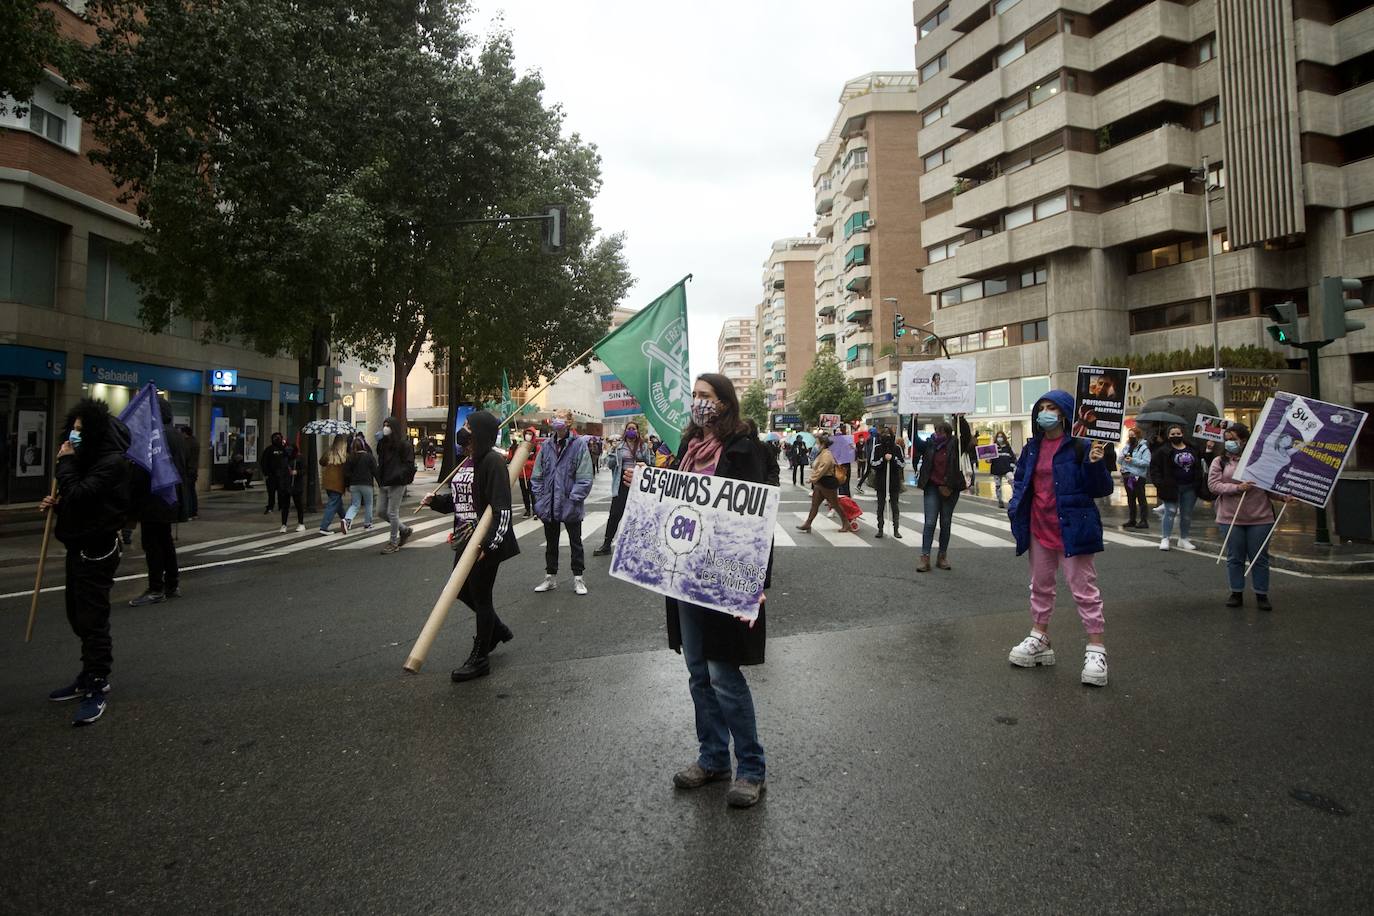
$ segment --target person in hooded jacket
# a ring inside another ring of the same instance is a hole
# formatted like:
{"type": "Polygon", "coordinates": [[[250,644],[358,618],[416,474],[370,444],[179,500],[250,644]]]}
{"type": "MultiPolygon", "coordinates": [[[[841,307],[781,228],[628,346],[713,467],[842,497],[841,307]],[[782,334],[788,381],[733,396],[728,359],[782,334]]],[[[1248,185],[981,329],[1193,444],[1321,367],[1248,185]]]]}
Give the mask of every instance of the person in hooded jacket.
{"type": "Polygon", "coordinates": [[[531,480],[536,514],[543,523],[546,542],[546,575],[534,591],[543,593],[556,588],[559,563],[559,544],[562,530],[566,529],[569,537],[574,593],[586,596],[587,589],[583,576],[585,564],[582,536],[582,523],[585,516],[585,503],[593,482],[592,464],[585,436],[578,435],[573,431],[570,413],[564,411],[552,420],[553,435],[542,444],[531,480]]]}
{"type": "Polygon", "coordinates": [[[388,417],[383,424],[382,433],[377,449],[381,495],[379,511],[387,519],[390,526],[390,540],[382,550],[382,554],[392,554],[399,550],[412,534],[412,529],[401,520],[401,506],[405,497],[407,485],[413,481],[416,470],[414,448],[408,437],[405,424],[394,417],[388,417]]]}
{"type": "Polygon", "coordinates": [[[994,436],[993,443],[997,450],[997,455],[989,462],[989,470],[994,479],[994,487],[999,509],[1006,507],[1003,495],[1005,479],[1013,474],[1016,458],[1005,432],[999,430],[994,436]]]}
{"type": "Polygon", "coordinates": [[[1007,511],[1019,555],[1029,552],[1032,629],[1028,637],[1010,651],[1009,662],[1017,667],[1053,666],[1056,660],[1047,631],[1055,605],[1057,572],[1063,571],[1089,639],[1080,682],[1094,686],[1107,686],[1107,671],[1102,600],[1096,581],[1095,554],[1104,550],[1102,522],[1095,500],[1111,493],[1113,481],[1104,461],[1105,445],[1100,439],[1091,444],[1068,435],[1075,398],[1067,392],[1055,389],[1040,397],[1032,411],[1033,436],[1024,446],[1016,466],[1012,495],[1007,511]]]}
{"type": "Polygon", "coordinates": [[[186,439],[172,425],[172,408],[166,400],[160,397],[157,401],[162,423],[163,441],[180,481],[176,489],[177,500],[169,505],[162,497],[151,492],[151,476],[141,467],[135,464],[132,471],[131,492],[135,514],[139,520],[148,578],[146,591],[128,602],[130,607],[140,607],[179,597],[179,568],[172,528],[175,523],[187,520],[185,492],[187,450],[186,439]]]}
{"type": "MultiPolygon", "coordinates": [[[[918,440],[913,447],[913,461],[920,461],[916,484],[924,493],[924,526],[921,558],[916,572],[930,572],[930,552],[935,540],[936,522],[940,527],[936,567],[943,570],[951,570],[947,557],[954,509],[961,492],[968,488],[968,482],[963,470],[962,456],[974,454],[975,441],[966,419],[959,416],[959,434],[955,436],[953,425],[943,420],[936,422],[933,435],[924,440],[918,440]]],[[[919,424],[918,418],[913,417],[913,429],[919,424]]]]}
{"type": "Polygon", "coordinates": [[[267,492],[267,504],[263,514],[271,514],[276,507],[277,495],[276,483],[279,479],[280,467],[285,458],[286,450],[286,443],[281,433],[275,432],[271,435],[269,444],[263,451],[259,459],[258,465],[264,479],[264,486],[267,492]]]}
{"type": "MultiPolygon", "coordinates": [[[[682,654],[689,673],[689,687],[694,706],[699,752],[696,761],[672,776],[675,787],[686,790],[699,788],[709,783],[731,780],[730,745],[733,739],[737,768],[725,801],[732,807],[750,807],[759,801],[766,789],[764,749],[758,738],[754,701],[741,667],[765,662],[766,624],[763,601],[753,623],[681,600],[666,598],[667,629],[670,648],[682,654]]],[[[743,423],[733,383],[722,374],[700,374],[693,387],[691,410],[692,423],[684,433],[677,457],[677,467],[685,471],[763,484],[768,473],[756,435],[752,437],[743,423]]]]}
{"type": "Polygon", "coordinates": [[[304,531],[304,493],[306,477],[306,471],[304,458],[299,448],[293,444],[284,445],[283,456],[277,466],[276,482],[281,512],[281,532],[287,532],[291,504],[294,499],[298,519],[296,531],[304,531]]]}
{"type": "Polygon", "coordinates": [[[454,566],[458,562],[484,512],[491,508],[492,522],[482,542],[478,558],[458,594],[458,599],[469,606],[476,614],[476,630],[471,653],[462,666],[451,673],[453,682],[472,680],[490,674],[490,653],[502,642],[510,641],[514,634],[500,619],[494,608],[493,593],[500,564],[520,553],[513,527],[511,495],[506,459],[495,448],[499,430],[499,419],[487,410],[469,414],[464,426],[455,436],[455,445],[462,453],[450,483],[449,492],[427,495],[421,503],[440,513],[452,513],[454,517],[454,566]]]}
{"type": "Polygon", "coordinates": [[[647,465],[652,462],[653,456],[646,442],[640,438],[639,425],[637,421],[632,420],[627,423],[621,440],[612,454],[612,503],[603,543],[594,551],[593,556],[605,556],[612,552],[613,543],[628,500],[630,479],[633,475],[637,465],[647,465]]]}
{"type": "Polygon", "coordinates": [[[370,530],[373,525],[373,486],[378,478],[379,471],[375,458],[367,446],[364,438],[354,438],[352,442],[352,451],[344,466],[345,481],[351,494],[351,500],[342,522],[344,533],[349,533],[360,506],[364,509],[364,530],[370,530]]]}
{"type": "Polygon", "coordinates": [[[58,495],[43,498],[39,509],[56,511],[54,535],[66,546],[65,591],[67,619],[81,646],[82,669],[72,683],[49,693],[50,701],[82,700],[72,723],[82,726],[96,721],[105,711],[112,660],[112,642],[110,632],[110,592],[121,555],[120,528],[130,509],[130,463],[125,455],[131,442],[126,426],[111,414],[103,401],[83,399],[67,414],[64,427],[65,440],[57,453],[55,473],[58,495]]]}
{"type": "Polygon", "coordinates": [[[899,498],[905,466],[905,459],[902,448],[897,445],[894,429],[886,426],[876,438],[870,458],[871,475],[877,501],[877,538],[883,538],[884,514],[885,507],[890,504],[893,536],[898,539],[902,537],[899,527],[899,498]]]}

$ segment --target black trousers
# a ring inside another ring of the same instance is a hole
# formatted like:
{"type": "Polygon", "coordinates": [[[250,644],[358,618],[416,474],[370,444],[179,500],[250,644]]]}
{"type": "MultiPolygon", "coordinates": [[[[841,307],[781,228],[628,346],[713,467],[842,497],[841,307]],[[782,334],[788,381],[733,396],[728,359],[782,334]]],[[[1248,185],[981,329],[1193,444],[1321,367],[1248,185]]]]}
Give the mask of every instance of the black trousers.
{"type": "Polygon", "coordinates": [[[184,494],[188,504],[188,515],[192,518],[198,517],[198,495],[196,487],[198,478],[188,476],[186,484],[183,488],[184,494]]]}
{"type": "Polygon", "coordinates": [[[84,550],[69,549],[66,558],[66,587],[65,596],[67,617],[73,632],[81,642],[82,674],[84,680],[108,678],[112,663],[112,641],[110,633],[110,593],[115,573],[119,564],[121,551],[117,536],[112,534],[108,546],[97,545],[84,550]]]}
{"type": "Polygon", "coordinates": [[[532,513],[533,509],[533,501],[530,481],[523,476],[519,476],[519,484],[521,496],[525,513],[532,513]]]}
{"type": "Polygon", "coordinates": [[[899,520],[899,489],[897,485],[884,486],[881,481],[877,481],[874,486],[877,503],[877,525],[879,530],[883,528],[885,504],[890,504],[893,530],[898,530],[899,520]]]}
{"type": "Polygon", "coordinates": [[[141,531],[141,539],[148,571],[148,591],[160,592],[177,588],[179,584],[179,569],[175,546],[172,536],[172,523],[142,521],[140,525],[141,531]]]}
{"type": "MultiPolygon", "coordinates": [[[[458,599],[474,611],[476,622],[476,635],[486,652],[492,647],[494,633],[501,624],[494,608],[493,592],[500,563],[488,559],[478,561],[473,567],[458,595],[458,599]]],[[[454,551],[454,566],[461,557],[461,551],[454,551]]]]}
{"type": "Polygon", "coordinates": [[[561,533],[561,528],[566,528],[569,536],[572,572],[574,576],[581,576],[585,568],[582,538],[582,519],[574,521],[559,522],[555,521],[544,521],[543,526],[546,539],[546,572],[551,575],[557,574],[559,565],[559,552],[561,533]]]}
{"type": "Polygon", "coordinates": [[[1127,499],[1129,515],[1129,522],[1147,524],[1150,517],[1150,507],[1146,492],[1147,479],[1123,474],[1127,499]]]}
{"type": "Polygon", "coordinates": [[[288,525],[291,502],[295,502],[298,524],[304,525],[303,504],[303,494],[298,491],[282,488],[279,492],[282,525],[288,525]]]}
{"type": "Polygon", "coordinates": [[[791,464],[792,485],[805,485],[805,465],[801,464],[791,464]]]}
{"type": "Polygon", "coordinates": [[[276,509],[277,489],[273,476],[264,474],[264,486],[266,490],[267,500],[266,510],[269,511],[276,509]]]}
{"type": "Polygon", "coordinates": [[[605,537],[603,543],[608,546],[613,542],[625,509],[629,494],[629,486],[622,482],[621,488],[612,501],[605,537]]]}
{"type": "Polygon", "coordinates": [[[852,468],[852,464],[845,464],[844,467],[846,472],[844,482],[841,483],[838,489],[838,495],[847,496],[851,496],[851,492],[850,485],[853,479],[852,468]]]}

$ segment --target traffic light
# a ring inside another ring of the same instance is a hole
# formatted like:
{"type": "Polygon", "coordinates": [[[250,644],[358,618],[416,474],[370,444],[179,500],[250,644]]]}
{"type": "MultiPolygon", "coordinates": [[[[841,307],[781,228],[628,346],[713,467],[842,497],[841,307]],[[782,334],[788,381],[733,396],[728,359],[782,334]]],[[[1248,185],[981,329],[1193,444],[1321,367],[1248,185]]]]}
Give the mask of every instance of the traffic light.
{"type": "Polygon", "coordinates": [[[894,338],[902,338],[906,333],[904,316],[897,312],[894,316],[894,338]]]}
{"type": "Polygon", "coordinates": [[[317,404],[322,403],[321,398],[321,380],[317,377],[311,377],[303,380],[302,386],[304,394],[304,399],[306,403],[317,404]]]}
{"type": "Polygon", "coordinates": [[[342,395],[342,382],[341,371],[336,368],[326,368],[324,372],[323,402],[327,403],[340,399],[342,395]]]}
{"type": "Polygon", "coordinates": [[[1348,333],[1365,328],[1365,324],[1347,317],[1346,312],[1363,308],[1367,305],[1359,298],[1364,285],[1359,279],[1340,277],[1324,277],[1321,282],[1321,289],[1318,310],[1311,318],[1310,326],[1317,340],[1333,341],[1345,337],[1348,333]]]}
{"type": "Polygon", "coordinates": [[[542,240],[541,249],[547,254],[560,252],[565,244],[567,221],[567,207],[563,205],[552,205],[547,208],[542,224],[542,240]]]}
{"type": "Polygon", "coordinates": [[[1276,323],[1267,328],[1269,334],[1278,343],[1296,347],[1301,347],[1303,343],[1297,303],[1291,301],[1266,306],[1266,310],[1276,323]]]}

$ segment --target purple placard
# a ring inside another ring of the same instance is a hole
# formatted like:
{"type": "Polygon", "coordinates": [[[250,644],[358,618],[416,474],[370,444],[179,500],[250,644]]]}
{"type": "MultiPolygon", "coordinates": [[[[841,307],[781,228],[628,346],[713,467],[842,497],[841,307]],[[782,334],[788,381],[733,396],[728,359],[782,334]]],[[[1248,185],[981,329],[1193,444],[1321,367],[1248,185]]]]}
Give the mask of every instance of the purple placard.
{"type": "Polygon", "coordinates": [[[757,617],[779,503],[779,487],[641,465],[636,468],[614,547],[610,575],[652,591],[751,621],[757,617]]]}
{"type": "Polygon", "coordinates": [[[976,455],[978,460],[990,462],[996,458],[998,454],[998,450],[995,444],[976,446],[976,455]]]}
{"type": "Polygon", "coordinates": [[[1241,456],[1233,479],[1247,481],[1270,493],[1288,495],[1315,506],[1325,507],[1367,416],[1364,411],[1279,391],[1266,404],[1241,456]]]}
{"type": "Polygon", "coordinates": [[[856,452],[853,435],[843,434],[833,436],[830,451],[837,464],[850,464],[855,460],[856,452]]]}

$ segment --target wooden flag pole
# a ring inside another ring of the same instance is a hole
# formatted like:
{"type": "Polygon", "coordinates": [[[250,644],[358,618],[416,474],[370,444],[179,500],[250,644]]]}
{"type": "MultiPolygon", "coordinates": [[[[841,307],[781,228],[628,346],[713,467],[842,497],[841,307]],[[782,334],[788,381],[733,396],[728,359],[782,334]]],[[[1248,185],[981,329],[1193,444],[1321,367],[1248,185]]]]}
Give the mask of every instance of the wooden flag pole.
{"type": "Polygon", "coordinates": [[[1277,529],[1283,515],[1289,503],[1285,502],[1280,508],[1270,531],[1256,552],[1255,556],[1246,567],[1244,573],[1248,576],[1251,568],[1260,555],[1264,552],[1270,540],[1277,529]]]}
{"type": "MultiPolygon", "coordinates": [[[[476,562],[481,549],[481,543],[490,529],[493,519],[492,511],[489,505],[479,520],[458,562],[455,566],[403,666],[404,671],[414,674],[420,671],[452,605],[476,562]]],[[[530,443],[522,441],[519,445],[510,467],[510,486],[514,486],[530,450],[530,443]]]]}
{"type": "MultiPolygon", "coordinates": [[[[37,608],[48,548],[50,541],[54,519],[54,506],[48,506],[46,519],[35,581],[34,591],[29,612],[25,634],[25,642],[29,643],[35,625],[37,608]]],[[[57,497],[57,483],[54,475],[50,489],[50,497],[57,497]]]]}
{"type": "Polygon", "coordinates": [[[1245,498],[1249,491],[1242,491],[1241,498],[1237,506],[1234,514],[1232,523],[1228,528],[1215,562],[1214,565],[1219,565],[1222,558],[1225,553],[1228,542],[1235,525],[1235,518],[1239,516],[1244,503],[1245,498]]]}

